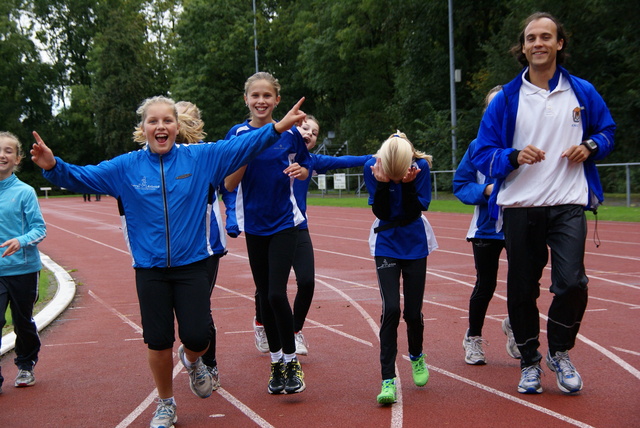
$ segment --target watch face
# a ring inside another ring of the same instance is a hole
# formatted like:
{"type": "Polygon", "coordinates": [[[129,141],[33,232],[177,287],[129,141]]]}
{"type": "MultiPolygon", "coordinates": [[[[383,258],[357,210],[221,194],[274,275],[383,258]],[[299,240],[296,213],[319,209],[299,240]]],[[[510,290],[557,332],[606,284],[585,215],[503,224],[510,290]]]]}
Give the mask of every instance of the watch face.
{"type": "Polygon", "coordinates": [[[593,151],[597,149],[597,145],[596,144],[593,140],[589,139],[590,140],[586,140],[582,143],[591,151],[593,151]]]}

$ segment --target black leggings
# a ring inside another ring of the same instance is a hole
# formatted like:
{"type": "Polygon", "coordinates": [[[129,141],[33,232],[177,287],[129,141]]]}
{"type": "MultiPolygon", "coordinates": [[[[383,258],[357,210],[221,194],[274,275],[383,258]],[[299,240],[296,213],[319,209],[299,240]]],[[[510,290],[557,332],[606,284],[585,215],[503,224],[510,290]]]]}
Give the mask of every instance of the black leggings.
{"type": "Polygon", "coordinates": [[[305,320],[310,308],[314,294],[315,284],[315,274],[313,246],[308,229],[300,229],[298,236],[297,245],[293,265],[297,283],[297,291],[294,302],[293,314],[294,320],[294,332],[299,332],[303,328],[305,320]]]}
{"type": "Polygon", "coordinates": [[[470,298],[469,305],[469,336],[481,336],[487,310],[496,288],[500,254],[504,246],[504,241],[497,239],[471,239],[473,250],[476,273],[476,283],[470,298]]]}
{"type": "Polygon", "coordinates": [[[401,312],[400,295],[400,278],[402,275],[403,283],[404,309],[403,316],[406,324],[408,343],[408,350],[411,356],[419,356],[423,349],[423,337],[424,327],[422,309],[426,276],[427,259],[407,260],[376,256],[375,261],[378,280],[382,301],[382,309],[380,333],[380,351],[381,373],[383,380],[396,377],[395,364],[397,353],[397,338],[401,312]]]}
{"type": "Polygon", "coordinates": [[[281,350],[287,354],[295,354],[295,347],[293,317],[287,294],[287,284],[296,249],[298,233],[298,228],[294,227],[277,232],[273,235],[263,236],[246,233],[246,242],[250,265],[256,288],[259,301],[261,321],[264,326],[271,352],[277,352],[281,350]]]}
{"type": "MultiPolygon", "coordinates": [[[[209,367],[217,367],[216,356],[216,330],[214,321],[212,316],[212,312],[210,311],[211,318],[210,333],[210,343],[208,349],[202,356],[202,361],[209,367]]],[[[207,268],[210,287],[210,297],[214,288],[217,278],[220,258],[224,255],[222,254],[214,254],[207,259],[207,268]]]]}

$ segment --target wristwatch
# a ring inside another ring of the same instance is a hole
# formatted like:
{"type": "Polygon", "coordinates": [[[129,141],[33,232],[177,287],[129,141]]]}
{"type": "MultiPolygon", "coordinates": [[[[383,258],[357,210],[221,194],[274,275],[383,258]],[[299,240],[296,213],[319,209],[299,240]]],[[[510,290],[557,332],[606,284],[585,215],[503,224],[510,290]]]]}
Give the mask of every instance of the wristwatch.
{"type": "Polygon", "coordinates": [[[598,148],[597,144],[592,139],[588,139],[584,141],[583,140],[581,144],[585,146],[589,151],[591,153],[595,152],[598,148]]]}

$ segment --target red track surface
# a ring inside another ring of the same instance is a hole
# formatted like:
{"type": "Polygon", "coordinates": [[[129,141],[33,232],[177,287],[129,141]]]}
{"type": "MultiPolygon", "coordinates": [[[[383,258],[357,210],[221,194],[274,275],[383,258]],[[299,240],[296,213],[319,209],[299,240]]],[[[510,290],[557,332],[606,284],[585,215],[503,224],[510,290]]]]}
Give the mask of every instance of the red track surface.
{"type": "MultiPolygon", "coordinates": [[[[468,299],[475,279],[471,248],[464,238],[471,216],[428,212],[441,249],[429,256],[425,305],[425,351],[432,378],[424,389],[413,386],[403,323],[400,328],[398,370],[401,383],[399,402],[391,407],[378,406],[376,399],[380,385],[377,330],[381,306],[373,262],[368,250],[367,238],[373,217],[368,209],[310,207],[309,215],[316,256],[317,285],[314,302],[304,332],[310,344],[310,355],[301,359],[308,390],[298,395],[270,396],[267,391],[270,358],[254,349],[252,327],[254,290],[243,237],[230,241],[230,254],[223,258],[212,302],[218,333],[218,358],[223,388],[204,401],[194,396],[188,388],[188,380],[176,357],[175,395],[178,405],[179,427],[225,426],[385,427],[452,426],[531,427],[550,426],[637,427],[640,416],[640,343],[636,334],[640,319],[640,228],[638,223],[599,222],[598,231],[603,244],[597,249],[592,241],[594,223],[590,222],[586,261],[590,283],[590,301],[578,344],[570,354],[584,381],[584,391],[575,397],[560,393],[553,373],[545,367],[544,394],[534,396],[518,394],[519,362],[506,356],[500,322],[506,313],[505,292],[506,261],[502,263],[497,292],[489,309],[484,331],[488,366],[466,366],[461,343],[466,328],[468,299]]],[[[143,343],[131,260],[124,243],[114,199],[104,197],[101,202],[83,203],[82,198],[42,199],[40,204],[48,226],[48,237],[40,246],[41,251],[71,272],[78,285],[77,296],[67,311],[41,333],[43,347],[36,371],[37,385],[19,390],[11,385],[16,373],[12,352],[3,358],[4,392],[0,396],[0,419],[3,427],[147,427],[153,413],[155,393],[143,343]]],[[[538,305],[545,315],[552,295],[543,289],[538,305]]],[[[546,352],[545,324],[542,320],[541,352],[546,352]]],[[[549,288],[548,270],[542,287],[549,288]]],[[[290,294],[296,289],[291,277],[290,294]]]]}

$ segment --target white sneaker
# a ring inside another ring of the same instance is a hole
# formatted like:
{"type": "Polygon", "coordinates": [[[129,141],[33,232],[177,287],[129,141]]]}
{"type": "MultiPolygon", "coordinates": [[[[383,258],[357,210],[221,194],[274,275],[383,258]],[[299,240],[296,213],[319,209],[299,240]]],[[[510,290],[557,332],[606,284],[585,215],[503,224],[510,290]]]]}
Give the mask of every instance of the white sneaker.
{"type": "Polygon", "coordinates": [[[188,364],[184,350],[184,346],[180,345],[178,352],[179,357],[189,376],[189,382],[191,391],[200,398],[207,398],[212,394],[214,385],[212,375],[207,368],[200,357],[188,367],[188,364]]]}
{"type": "Polygon", "coordinates": [[[472,365],[482,365],[486,364],[486,359],[485,354],[482,347],[482,344],[487,342],[480,336],[468,336],[468,329],[464,336],[463,343],[463,347],[465,351],[465,363],[472,365]]]}
{"type": "Polygon", "coordinates": [[[253,322],[253,326],[255,338],[255,345],[258,350],[262,353],[267,353],[270,351],[268,342],[264,326],[256,324],[256,319],[254,316],[253,322]]]}
{"type": "Polygon", "coordinates": [[[306,340],[301,331],[297,333],[295,333],[295,343],[296,347],[295,352],[298,355],[308,355],[308,344],[306,340]]]}
{"type": "Polygon", "coordinates": [[[516,343],[510,323],[508,316],[502,322],[502,329],[504,333],[507,337],[506,350],[509,356],[515,359],[520,359],[521,355],[516,343]]]}
{"type": "Polygon", "coordinates": [[[219,371],[217,367],[218,366],[214,367],[206,366],[207,370],[208,370],[212,377],[212,381],[213,391],[216,391],[221,386],[220,382],[219,371]]]}
{"type": "Polygon", "coordinates": [[[157,402],[157,407],[153,417],[150,424],[150,428],[174,428],[174,424],[177,422],[176,407],[175,402],[171,403],[167,403],[158,397],[157,402]]]}
{"type": "Polygon", "coordinates": [[[29,370],[19,369],[18,374],[15,381],[15,387],[26,387],[31,386],[35,384],[35,378],[33,370],[29,370]]]}
{"type": "Polygon", "coordinates": [[[556,374],[557,380],[557,384],[560,390],[566,393],[571,394],[579,392],[583,388],[583,383],[581,377],[569,358],[568,352],[557,351],[554,357],[549,352],[546,358],[547,366],[556,374]]]}

